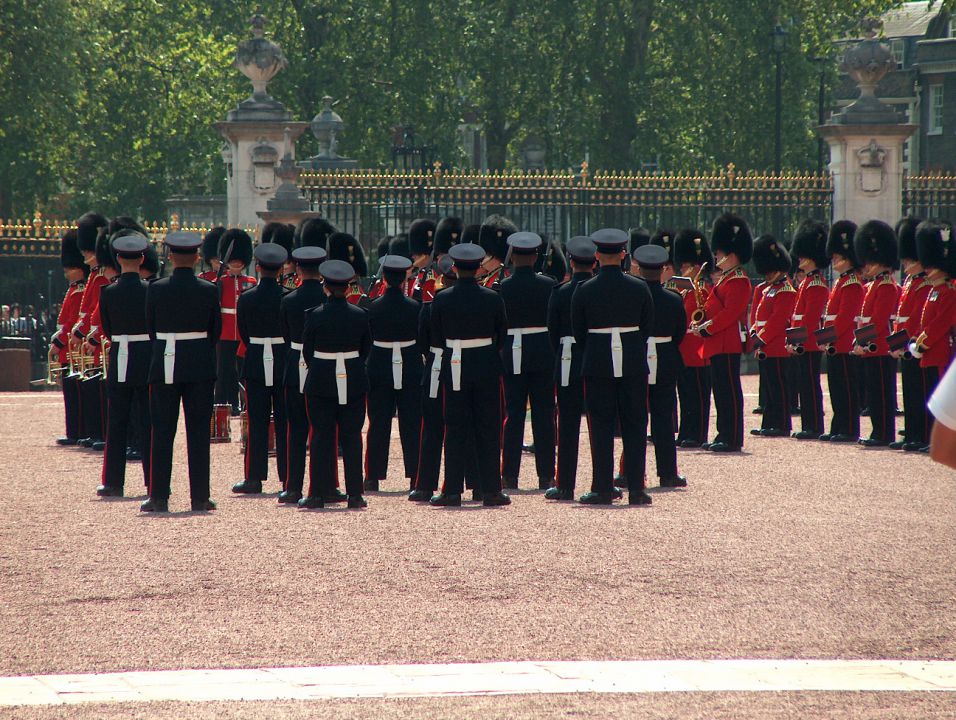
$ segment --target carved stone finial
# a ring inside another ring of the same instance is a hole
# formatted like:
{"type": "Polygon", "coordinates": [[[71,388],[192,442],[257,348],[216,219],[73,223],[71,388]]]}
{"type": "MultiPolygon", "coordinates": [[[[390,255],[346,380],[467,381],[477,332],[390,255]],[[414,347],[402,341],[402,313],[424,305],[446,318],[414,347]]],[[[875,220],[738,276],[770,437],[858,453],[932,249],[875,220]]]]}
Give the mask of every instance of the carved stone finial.
{"type": "Polygon", "coordinates": [[[874,39],[879,34],[883,27],[883,21],[880,17],[868,16],[862,21],[861,25],[865,39],[874,39]]]}
{"type": "Polygon", "coordinates": [[[271,100],[266,90],[268,82],[289,64],[279,46],[264,37],[265,17],[258,13],[250,21],[253,28],[253,38],[240,43],[237,49],[234,66],[242,72],[253,84],[253,98],[260,102],[267,102],[271,100]]]}
{"type": "Polygon", "coordinates": [[[253,36],[256,38],[264,38],[264,30],[266,19],[262,12],[260,5],[251,19],[248,21],[253,29],[253,36]]]}
{"type": "Polygon", "coordinates": [[[877,32],[882,26],[882,21],[876,18],[867,18],[863,24],[864,31],[866,38],[848,49],[845,54],[840,70],[848,74],[857,84],[860,91],[859,98],[842,112],[831,118],[831,124],[897,124],[900,118],[894,109],[877,98],[875,92],[880,81],[890,72],[896,69],[896,62],[889,47],[876,39],[877,32]]]}

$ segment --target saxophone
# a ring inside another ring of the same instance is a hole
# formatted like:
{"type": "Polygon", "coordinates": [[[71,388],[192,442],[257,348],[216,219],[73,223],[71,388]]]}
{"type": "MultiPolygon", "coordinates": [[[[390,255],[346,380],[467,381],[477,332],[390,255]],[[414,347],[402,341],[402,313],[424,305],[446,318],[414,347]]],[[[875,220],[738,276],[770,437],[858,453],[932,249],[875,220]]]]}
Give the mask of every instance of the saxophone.
{"type": "Polygon", "coordinates": [[[698,325],[703,322],[705,315],[704,307],[706,299],[702,285],[701,279],[705,270],[709,264],[705,262],[701,266],[697,273],[691,280],[696,304],[696,308],[691,315],[691,322],[698,325]]]}

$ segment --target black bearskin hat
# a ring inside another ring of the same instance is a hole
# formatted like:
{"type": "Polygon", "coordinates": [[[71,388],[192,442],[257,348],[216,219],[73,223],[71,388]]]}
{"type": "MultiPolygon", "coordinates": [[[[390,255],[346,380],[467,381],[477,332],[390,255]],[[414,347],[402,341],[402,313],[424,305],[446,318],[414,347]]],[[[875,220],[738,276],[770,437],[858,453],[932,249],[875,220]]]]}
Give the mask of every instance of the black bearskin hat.
{"type": "Polygon", "coordinates": [[[554,278],[559,283],[563,282],[568,270],[568,263],[561,246],[561,242],[556,239],[552,240],[550,246],[548,244],[548,239],[547,235],[541,234],[543,245],[534,266],[535,271],[554,278]]]}
{"type": "Polygon", "coordinates": [[[756,271],[763,276],[775,272],[789,272],[791,267],[790,256],[785,246],[770,234],[763,234],[752,245],[752,257],[756,271]]]}
{"type": "Polygon", "coordinates": [[[71,228],[65,232],[61,239],[61,250],[60,254],[61,266],[65,268],[83,268],[88,270],[82,254],[79,249],[77,239],[77,230],[71,228]]]}
{"type": "Polygon", "coordinates": [[[711,237],[711,247],[714,252],[720,251],[726,254],[735,254],[741,264],[745,264],[751,259],[753,252],[753,241],[750,229],[746,222],[739,216],[728,212],[719,216],[713,223],[711,237]]]}
{"type": "Polygon", "coordinates": [[[275,222],[269,222],[263,228],[260,235],[260,243],[267,243],[271,242],[277,244],[285,249],[290,256],[293,249],[293,239],[295,228],[290,224],[275,222]]]}
{"type": "Polygon", "coordinates": [[[386,235],[376,244],[376,256],[379,261],[390,253],[390,244],[393,238],[392,236],[386,235]]]}
{"type": "Polygon", "coordinates": [[[673,264],[673,251],[675,236],[674,230],[664,228],[659,228],[650,239],[650,244],[659,246],[665,249],[668,254],[668,262],[673,264]]]}
{"type": "Polygon", "coordinates": [[[121,230],[126,229],[133,230],[137,233],[142,235],[148,237],[147,231],[133,218],[129,216],[118,216],[109,221],[108,226],[108,232],[110,239],[121,230]]]}
{"type": "Polygon", "coordinates": [[[829,267],[830,261],[826,251],[827,241],[827,227],[825,223],[808,218],[802,221],[793,236],[792,253],[795,259],[806,258],[814,262],[819,269],[829,267]]]}
{"type": "Polygon", "coordinates": [[[457,217],[446,217],[439,222],[435,232],[434,247],[436,257],[447,254],[451,247],[463,240],[463,221],[457,217]]]}
{"type": "Polygon", "coordinates": [[[921,219],[910,216],[898,220],[895,230],[898,239],[899,249],[899,260],[906,259],[917,260],[916,236],[917,228],[921,223],[921,219]]]}
{"type": "Polygon", "coordinates": [[[297,247],[315,246],[328,250],[327,244],[329,236],[336,232],[336,228],[324,218],[311,218],[299,226],[301,228],[297,247]]]}
{"type": "Polygon", "coordinates": [[[328,260],[341,260],[350,264],[358,277],[366,277],[368,273],[366,258],[362,247],[352,235],[344,232],[334,232],[328,238],[328,260]]]}
{"type": "Polygon", "coordinates": [[[99,228],[108,226],[109,222],[105,217],[98,213],[94,212],[87,212],[77,221],[77,246],[81,252],[95,252],[97,236],[99,228]]]}
{"type": "MultiPolygon", "coordinates": [[[[110,231],[110,226],[100,228],[97,235],[95,251],[96,265],[101,268],[111,267],[117,269],[117,263],[111,247],[111,240],[113,235],[110,231]]],[[[124,235],[130,233],[124,228],[119,228],[116,232],[117,236],[121,231],[124,235]]]]}
{"type": "Polygon", "coordinates": [[[242,261],[243,266],[247,266],[252,262],[253,256],[253,244],[252,239],[248,233],[240,228],[232,228],[225,231],[220,239],[219,246],[219,257],[221,262],[225,263],[237,260],[242,261]]]}
{"type": "Polygon", "coordinates": [[[159,256],[154,243],[150,242],[145,250],[143,262],[141,266],[143,269],[147,270],[150,275],[160,275],[161,267],[159,256]]]}
{"type": "Polygon", "coordinates": [[[898,265],[898,245],[895,233],[887,223],[877,220],[870,220],[862,225],[858,230],[854,239],[854,245],[857,256],[863,265],[873,263],[895,269],[898,265]]]}
{"type": "Polygon", "coordinates": [[[411,256],[408,237],[407,233],[400,233],[392,238],[389,244],[387,254],[393,255],[397,255],[411,259],[411,256]]]}
{"type": "Polygon", "coordinates": [[[684,264],[701,265],[708,263],[710,272],[715,269],[715,261],[706,237],[700,230],[692,228],[685,228],[678,232],[674,240],[673,262],[678,271],[684,264]]]}
{"type": "Polygon", "coordinates": [[[408,238],[410,253],[412,256],[417,255],[431,255],[436,228],[436,224],[432,220],[426,219],[417,219],[410,224],[408,231],[408,238]]]}
{"type": "Polygon", "coordinates": [[[830,228],[826,248],[826,255],[832,259],[833,254],[838,254],[846,258],[853,267],[860,267],[860,262],[854,248],[854,240],[858,225],[849,220],[841,220],[832,224],[830,228]]]}
{"type": "Polygon", "coordinates": [[[219,258],[219,242],[222,236],[226,232],[226,228],[222,226],[216,226],[211,229],[204,235],[201,251],[203,263],[210,264],[213,258],[219,258]]]}
{"type": "Polygon", "coordinates": [[[481,226],[479,243],[487,255],[497,258],[502,261],[506,258],[508,249],[507,238],[518,230],[517,226],[505,216],[493,214],[487,217],[481,226]]]}
{"type": "Polygon", "coordinates": [[[956,276],[956,238],[953,233],[951,225],[946,222],[938,220],[927,220],[919,224],[915,236],[915,242],[920,264],[927,269],[940,269],[951,277],[956,276]]]}
{"type": "Polygon", "coordinates": [[[651,242],[651,235],[649,231],[642,227],[630,228],[628,232],[629,236],[629,246],[628,257],[638,248],[646,245],[651,242]]]}
{"type": "Polygon", "coordinates": [[[464,243],[480,244],[481,226],[477,224],[472,224],[464,227],[461,237],[461,242],[464,243]]]}

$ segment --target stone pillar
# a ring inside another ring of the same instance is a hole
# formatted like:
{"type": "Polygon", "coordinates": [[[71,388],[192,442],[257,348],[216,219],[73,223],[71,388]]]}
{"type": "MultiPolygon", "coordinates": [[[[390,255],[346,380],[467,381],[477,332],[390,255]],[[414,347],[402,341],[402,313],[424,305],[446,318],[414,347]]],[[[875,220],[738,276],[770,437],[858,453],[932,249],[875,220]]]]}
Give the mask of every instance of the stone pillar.
{"type": "Polygon", "coordinates": [[[227,175],[227,212],[229,226],[254,227],[260,223],[258,212],[266,211],[269,199],[273,197],[281,181],[275,169],[284,152],[294,158],[294,143],[308,127],[309,123],[292,121],[290,112],[266,92],[267,83],[288,64],[278,45],[264,38],[264,17],[257,13],[251,20],[254,37],[238,45],[234,66],[253,82],[253,94],[228,113],[227,120],[216,123],[215,126],[227,143],[222,152],[227,175]],[[285,147],[286,130],[288,131],[289,147],[285,147]]]}
{"type": "Polygon", "coordinates": [[[865,39],[847,52],[841,68],[856,81],[860,90],[860,98],[817,130],[830,146],[830,166],[834,189],[832,220],[849,219],[859,224],[871,219],[878,219],[894,225],[902,213],[903,163],[903,146],[907,138],[915,132],[918,126],[904,123],[895,111],[875,96],[875,88],[886,73],[896,66],[889,47],[875,39],[880,21],[867,20],[865,24],[865,39]]]}
{"type": "Polygon", "coordinates": [[[321,213],[312,211],[310,201],[303,196],[297,185],[300,169],[297,165],[291,153],[291,130],[286,128],[284,141],[285,153],[276,170],[276,175],[281,182],[273,198],[267,201],[267,211],[257,211],[258,216],[265,223],[274,222],[290,223],[294,225],[305,219],[320,217],[321,213]]]}

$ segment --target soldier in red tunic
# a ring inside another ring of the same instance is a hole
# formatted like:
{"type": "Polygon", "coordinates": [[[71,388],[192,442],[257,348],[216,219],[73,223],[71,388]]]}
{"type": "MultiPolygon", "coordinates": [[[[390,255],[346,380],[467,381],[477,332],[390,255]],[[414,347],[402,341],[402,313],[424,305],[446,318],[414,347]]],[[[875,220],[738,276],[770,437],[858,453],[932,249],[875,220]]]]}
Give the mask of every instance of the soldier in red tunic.
{"type": "Polygon", "coordinates": [[[402,287],[406,295],[420,301],[426,285],[432,289],[431,293],[433,296],[433,289],[436,276],[433,261],[433,248],[435,237],[436,225],[431,219],[417,219],[409,226],[408,237],[410,256],[413,264],[408,279],[402,287]]]}
{"type": "Polygon", "coordinates": [[[481,226],[478,240],[485,253],[485,257],[479,270],[478,281],[483,287],[496,288],[499,283],[508,276],[508,271],[505,266],[508,250],[507,240],[510,235],[518,231],[517,226],[507,218],[496,214],[487,217],[481,226]]]}
{"type": "Polygon", "coordinates": [[[71,330],[77,320],[89,269],[77,244],[77,229],[70,229],[64,235],[61,241],[61,264],[64,270],[64,276],[70,284],[63,299],[57,321],[57,333],[52,337],[48,359],[51,363],[58,362],[62,369],[62,389],[64,400],[65,422],[65,435],[57,439],[57,444],[65,446],[76,445],[79,439],[80,421],[79,378],[69,370],[70,361],[69,352],[71,330]]]}
{"type": "Polygon", "coordinates": [[[233,228],[224,232],[219,241],[219,255],[227,270],[218,279],[220,308],[222,318],[220,340],[217,344],[217,375],[215,389],[215,404],[230,404],[234,416],[240,414],[239,399],[239,373],[238,368],[240,344],[236,315],[239,295],[246,290],[256,286],[257,282],[255,278],[244,273],[252,260],[253,246],[251,237],[243,229],[233,228]]]}

